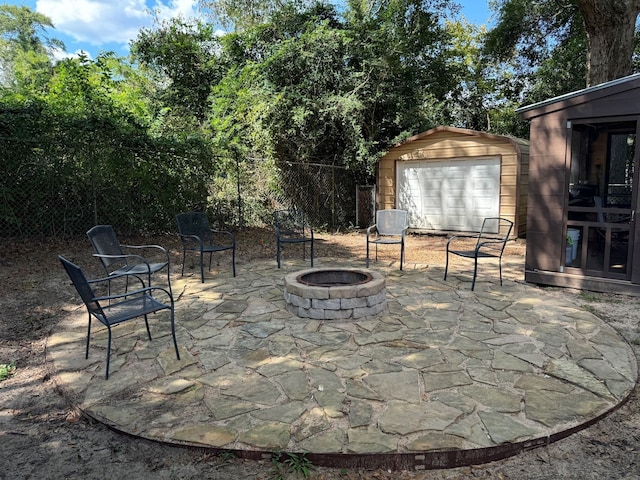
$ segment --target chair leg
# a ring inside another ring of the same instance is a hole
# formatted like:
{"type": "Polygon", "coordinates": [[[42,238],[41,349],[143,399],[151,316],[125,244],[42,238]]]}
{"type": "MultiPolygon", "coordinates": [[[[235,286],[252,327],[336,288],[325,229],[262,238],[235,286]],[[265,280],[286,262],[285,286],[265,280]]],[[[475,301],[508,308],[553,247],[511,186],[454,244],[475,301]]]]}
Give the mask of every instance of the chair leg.
{"type": "Polygon", "coordinates": [[[471,290],[473,291],[475,286],[477,273],[478,259],[477,255],[474,259],[474,271],[471,290]]]}
{"type": "Polygon", "coordinates": [[[502,274],[501,257],[499,259],[499,267],[500,279],[500,283],[501,287],[503,285],[502,274]]]}
{"type": "Polygon", "coordinates": [[[400,264],[400,268],[401,272],[403,270],[404,252],[404,244],[402,241],[401,246],[400,264]]]}
{"type": "Polygon", "coordinates": [[[235,255],[235,246],[232,250],[232,269],[233,275],[235,278],[236,274],[235,255]]]}
{"type": "Polygon", "coordinates": [[[180,360],[180,356],[176,337],[175,326],[175,322],[174,309],[172,304],[171,313],[171,327],[174,346],[176,353],[177,360],[180,360]]]}
{"type": "Polygon", "coordinates": [[[368,269],[369,265],[369,251],[370,253],[369,241],[367,237],[366,248],[366,266],[368,269]]]}
{"type": "Polygon", "coordinates": [[[204,253],[202,250],[202,248],[200,248],[200,282],[203,283],[204,283],[204,253]]]}
{"type": "Polygon", "coordinates": [[[167,263],[167,273],[168,285],[168,289],[171,296],[172,294],[171,282],[170,277],[170,265],[168,261],[167,263]]]}
{"type": "Polygon", "coordinates": [[[204,254],[201,250],[200,253],[200,265],[201,279],[201,283],[204,283],[204,269],[203,264],[204,260],[203,259],[204,254]]]}
{"type": "Polygon", "coordinates": [[[277,241],[277,268],[281,268],[281,246],[279,241],[277,241]]]}
{"type": "Polygon", "coordinates": [[[111,327],[109,326],[107,327],[108,331],[108,345],[107,354],[106,367],[106,371],[105,380],[108,380],[109,376],[110,361],[111,349],[111,344],[112,336],[111,327]]]}
{"type": "Polygon", "coordinates": [[[144,319],[149,340],[153,340],[152,339],[149,326],[147,315],[144,315],[144,319]]]}
{"type": "Polygon", "coordinates": [[[89,353],[90,340],[91,328],[91,314],[89,314],[89,318],[87,335],[86,348],[85,355],[85,359],[88,359],[89,353]]]}
{"type": "Polygon", "coordinates": [[[184,268],[186,257],[186,249],[187,248],[183,247],[183,257],[182,266],[181,275],[184,276],[184,268]]]}
{"type": "Polygon", "coordinates": [[[449,253],[447,249],[446,256],[446,260],[445,267],[444,276],[443,280],[446,280],[447,276],[449,260],[449,253]]]}
{"type": "Polygon", "coordinates": [[[311,267],[315,266],[314,265],[314,242],[312,239],[311,244],[310,254],[311,258],[311,267]]]}

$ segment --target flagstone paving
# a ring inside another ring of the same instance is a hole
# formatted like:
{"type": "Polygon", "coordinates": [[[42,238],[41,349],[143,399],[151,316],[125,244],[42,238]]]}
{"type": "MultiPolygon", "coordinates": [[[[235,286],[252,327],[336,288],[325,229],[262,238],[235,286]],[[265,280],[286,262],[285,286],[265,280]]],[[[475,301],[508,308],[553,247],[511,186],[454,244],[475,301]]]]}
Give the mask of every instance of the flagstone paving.
{"type": "MultiPolygon", "coordinates": [[[[386,279],[387,311],[374,317],[346,320],[301,319],[287,311],[283,296],[285,274],[308,267],[301,261],[285,262],[279,271],[274,260],[241,265],[236,278],[223,271],[208,277],[203,285],[197,276],[173,277],[180,362],[176,359],[165,313],[150,318],[153,341],[148,340],[143,321],[124,324],[114,330],[110,378],[105,380],[106,331],[93,327],[89,359],[84,360],[87,314],[79,305],[57,327],[48,341],[48,355],[55,379],[70,399],[85,413],[122,432],[163,442],[219,449],[256,459],[276,451],[306,452],[316,465],[422,469],[457,466],[493,460],[557,440],[596,421],[626,400],[637,380],[637,364],[631,348],[613,328],[565,298],[515,279],[505,279],[503,287],[495,278],[479,277],[475,292],[470,291],[470,277],[462,272],[443,281],[441,268],[407,264],[402,272],[394,265],[372,264],[386,279]]],[[[320,258],[316,267],[363,267],[362,262],[320,258]]]]}

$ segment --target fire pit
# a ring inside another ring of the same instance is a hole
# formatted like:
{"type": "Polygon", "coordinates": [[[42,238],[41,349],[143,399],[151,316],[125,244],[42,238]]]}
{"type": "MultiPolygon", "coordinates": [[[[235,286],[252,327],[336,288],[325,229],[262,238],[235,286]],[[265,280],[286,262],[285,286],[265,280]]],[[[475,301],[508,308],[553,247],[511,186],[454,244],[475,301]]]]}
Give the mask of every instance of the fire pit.
{"type": "Polygon", "coordinates": [[[334,320],[354,319],[378,315],[386,310],[386,285],[384,277],[378,272],[360,269],[340,268],[315,268],[291,273],[285,277],[285,287],[284,294],[287,310],[302,318],[334,320]]]}

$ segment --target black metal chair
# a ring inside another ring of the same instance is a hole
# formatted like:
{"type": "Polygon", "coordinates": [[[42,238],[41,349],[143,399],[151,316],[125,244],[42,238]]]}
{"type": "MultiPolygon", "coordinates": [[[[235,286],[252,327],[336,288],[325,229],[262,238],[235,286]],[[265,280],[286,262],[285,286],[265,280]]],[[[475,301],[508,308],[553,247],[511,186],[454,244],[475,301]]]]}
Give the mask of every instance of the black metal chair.
{"type": "Polygon", "coordinates": [[[235,236],[230,232],[211,228],[206,213],[200,212],[185,212],[176,215],[176,222],[183,248],[182,276],[184,273],[184,267],[187,251],[198,252],[200,259],[200,264],[201,282],[204,283],[204,275],[203,258],[205,254],[209,253],[209,270],[211,269],[212,253],[230,250],[232,254],[232,266],[233,276],[236,276],[235,254],[236,246],[235,236]]]}
{"type": "Polygon", "coordinates": [[[396,209],[385,209],[376,211],[376,223],[366,229],[366,266],[369,267],[369,259],[370,243],[375,244],[375,259],[378,260],[378,245],[384,244],[385,245],[400,244],[400,271],[403,267],[405,248],[405,238],[408,227],[408,216],[407,211],[396,209]]]}
{"type": "Polygon", "coordinates": [[[513,222],[507,219],[498,217],[487,217],[483,221],[480,233],[472,236],[452,236],[448,241],[446,247],[446,262],[444,276],[446,281],[449,263],[449,254],[472,259],[474,260],[474,271],[471,291],[473,291],[475,287],[479,259],[494,258],[498,259],[500,275],[500,285],[502,285],[502,270],[501,261],[504,250],[513,226],[513,222]],[[452,243],[476,238],[475,247],[471,249],[452,249],[452,243]]]}
{"type": "Polygon", "coordinates": [[[99,296],[95,294],[91,285],[100,282],[109,282],[113,276],[91,280],[87,279],[80,267],[71,262],[62,256],[58,256],[61,262],[87,309],[89,317],[85,357],[88,358],[90,341],[92,317],[96,319],[108,329],[108,340],[106,370],[105,379],[109,378],[112,335],[112,326],[140,317],[144,317],[147,333],[151,341],[151,336],[147,315],[163,310],[169,310],[172,336],[177,359],[180,359],[175,330],[174,300],[170,292],[163,288],[150,286],[137,290],[115,295],[99,296]],[[152,296],[152,292],[163,292],[169,299],[169,303],[164,303],[152,296]]]}
{"type": "Polygon", "coordinates": [[[294,209],[288,210],[280,210],[273,212],[273,219],[276,238],[277,260],[277,267],[281,269],[281,250],[283,244],[302,244],[303,260],[306,260],[306,244],[310,243],[310,254],[311,268],[314,264],[314,233],[313,229],[307,222],[303,211],[294,209]]]}
{"type": "Polygon", "coordinates": [[[170,278],[170,264],[168,250],[158,245],[126,245],[120,243],[114,230],[111,225],[97,225],[87,231],[87,235],[94,249],[94,256],[98,258],[103,266],[107,276],[111,278],[126,276],[127,286],[128,288],[128,277],[133,276],[140,280],[144,288],[145,284],[141,277],[147,275],[147,286],[151,286],[151,275],[166,268],[169,293],[172,293],[170,278]],[[156,252],[158,257],[162,256],[162,261],[156,262],[151,261],[144,256],[125,252],[125,250],[139,250],[144,253],[149,250],[156,252]]]}

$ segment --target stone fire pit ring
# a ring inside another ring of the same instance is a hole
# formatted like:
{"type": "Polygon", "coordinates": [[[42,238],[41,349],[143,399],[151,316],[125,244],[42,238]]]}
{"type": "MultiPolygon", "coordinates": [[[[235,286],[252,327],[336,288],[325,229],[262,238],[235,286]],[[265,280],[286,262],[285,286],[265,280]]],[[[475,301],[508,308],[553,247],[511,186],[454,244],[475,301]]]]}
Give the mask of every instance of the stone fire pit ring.
{"type": "Polygon", "coordinates": [[[287,310],[301,318],[324,320],[339,320],[356,319],[375,316],[385,312],[387,308],[386,295],[386,281],[382,274],[373,270],[354,268],[332,267],[328,268],[314,268],[290,273],[285,276],[284,298],[287,310]]]}

